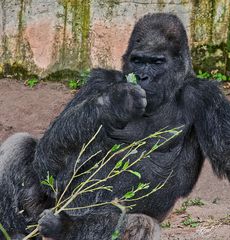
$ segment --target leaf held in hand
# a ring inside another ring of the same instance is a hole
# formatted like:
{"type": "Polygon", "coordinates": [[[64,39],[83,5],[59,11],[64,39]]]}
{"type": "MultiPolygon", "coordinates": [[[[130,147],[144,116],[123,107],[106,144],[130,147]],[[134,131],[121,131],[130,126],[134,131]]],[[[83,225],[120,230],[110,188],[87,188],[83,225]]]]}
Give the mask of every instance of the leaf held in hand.
{"type": "Polygon", "coordinates": [[[126,75],[127,82],[131,83],[135,85],[137,84],[137,79],[135,74],[133,73],[129,73],[131,74],[126,75]]]}

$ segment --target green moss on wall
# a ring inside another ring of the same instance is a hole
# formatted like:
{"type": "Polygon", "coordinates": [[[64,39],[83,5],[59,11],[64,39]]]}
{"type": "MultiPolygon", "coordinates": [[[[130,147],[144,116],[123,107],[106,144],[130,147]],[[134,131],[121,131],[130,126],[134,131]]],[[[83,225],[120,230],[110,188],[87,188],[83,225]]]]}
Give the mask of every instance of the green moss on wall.
{"type": "Polygon", "coordinates": [[[114,11],[115,7],[119,5],[121,1],[119,0],[108,0],[104,1],[100,0],[94,0],[97,1],[99,5],[102,9],[106,9],[106,20],[112,20],[114,16],[114,11]]]}
{"type": "Polygon", "coordinates": [[[226,1],[199,0],[193,0],[193,8],[191,22],[192,24],[191,29],[192,51],[193,63],[195,70],[211,71],[217,69],[223,73],[228,74],[229,64],[229,57],[230,53],[228,45],[229,45],[226,35],[227,32],[228,20],[230,16],[230,11],[228,7],[230,4],[226,1]]]}
{"type": "Polygon", "coordinates": [[[164,0],[158,0],[157,3],[158,3],[158,7],[159,11],[161,11],[165,8],[166,4],[164,0]]]}
{"type": "MultiPolygon", "coordinates": [[[[226,47],[226,54],[227,58],[226,65],[226,72],[230,77],[230,13],[229,15],[229,20],[228,31],[228,35],[226,47]]],[[[228,11],[230,12],[230,10],[228,11]]]]}
{"type": "Polygon", "coordinates": [[[61,50],[60,59],[58,64],[60,64],[60,68],[65,68],[71,65],[71,68],[82,69],[88,68],[90,64],[89,52],[90,50],[89,36],[90,26],[90,0],[62,0],[61,3],[64,9],[63,20],[63,34],[61,50]],[[71,33],[67,32],[71,29],[71,33]]]}
{"type": "Polygon", "coordinates": [[[227,62],[229,62],[230,57],[230,53],[228,49],[227,50],[227,45],[226,43],[222,43],[218,45],[211,44],[201,45],[200,45],[192,49],[192,56],[194,69],[198,72],[198,70],[206,71],[210,72],[213,70],[217,70],[230,76],[229,71],[227,67],[227,62]]]}
{"type": "Polygon", "coordinates": [[[15,62],[13,63],[6,63],[2,65],[0,65],[0,74],[2,77],[15,78],[19,80],[23,80],[34,77],[38,78],[39,77],[35,74],[31,72],[27,69],[23,63],[19,62],[15,62]]]}
{"type": "Polygon", "coordinates": [[[25,2],[24,0],[20,0],[20,9],[18,15],[18,32],[17,36],[16,51],[17,56],[16,56],[19,60],[23,55],[23,54],[21,50],[22,50],[23,40],[24,24],[23,18],[24,14],[25,6],[25,2]]]}
{"type": "Polygon", "coordinates": [[[42,80],[55,81],[59,81],[74,80],[78,80],[79,72],[80,71],[76,71],[68,69],[65,69],[61,70],[51,73],[42,80]]]}
{"type": "Polygon", "coordinates": [[[191,34],[192,42],[194,43],[202,41],[207,41],[211,42],[212,40],[213,17],[214,10],[214,6],[213,1],[207,0],[193,0],[193,6],[191,24],[191,34]]]}
{"type": "Polygon", "coordinates": [[[38,72],[36,65],[30,60],[33,59],[33,54],[30,48],[29,44],[24,36],[25,24],[25,10],[27,6],[31,0],[18,0],[19,11],[15,14],[17,14],[17,27],[18,29],[16,37],[9,36],[5,33],[5,29],[6,19],[7,18],[6,14],[8,6],[5,1],[2,4],[2,8],[3,14],[2,18],[3,22],[3,28],[2,47],[2,51],[0,71],[0,77],[13,77],[19,79],[25,79],[30,76],[34,76],[33,72],[38,72]]]}

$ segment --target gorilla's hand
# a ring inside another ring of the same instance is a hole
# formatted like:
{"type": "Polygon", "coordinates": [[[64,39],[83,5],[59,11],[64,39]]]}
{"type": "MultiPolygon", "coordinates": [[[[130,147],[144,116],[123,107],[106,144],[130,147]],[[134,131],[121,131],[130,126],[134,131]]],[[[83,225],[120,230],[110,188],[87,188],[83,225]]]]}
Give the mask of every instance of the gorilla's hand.
{"type": "Polygon", "coordinates": [[[119,121],[124,122],[128,122],[132,120],[142,116],[144,114],[147,103],[145,91],[138,85],[134,85],[130,83],[120,83],[115,85],[110,89],[109,94],[104,97],[104,98],[107,103],[109,114],[110,112],[110,117],[112,117],[119,121]]]}
{"type": "Polygon", "coordinates": [[[56,237],[57,232],[55,231],[59,231],[61,222],[58,216],[55,216],[52,211],[48,210],[44,210],[44,212],[39,216],[41,217],[38,222],[39,226],[39,231],[41,236],[46,237],[54,237],[54,234],[56,237]]]}
{"type": "Polygon", "coordinates": [[[54,215],[52,211],[48,209],[47,209],[43,211],[43,212],[40,216],[40,218],[38,222],[39,228],[39,232],[41,236],[54,239],[57,240],[61,239],[63,228],[65,225],[63,222],[63,216],[59,215],[54,215]]]}

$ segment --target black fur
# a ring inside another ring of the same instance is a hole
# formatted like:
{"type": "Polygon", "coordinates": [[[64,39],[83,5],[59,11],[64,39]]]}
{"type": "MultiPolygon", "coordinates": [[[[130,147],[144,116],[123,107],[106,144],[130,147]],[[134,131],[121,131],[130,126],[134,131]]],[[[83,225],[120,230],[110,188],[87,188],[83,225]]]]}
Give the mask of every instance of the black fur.
{"type": "MultiPolygon", "coordinates": [[[[48,198],[47,202],[52,203],[52,193],[45,187],[40,191],[39,181],[45,179],[48,171],[56,178],[60,192],[62,191],[70,176],[77,156],[83,144],[89,140],[101,125],[104,125],[96,140],[81,159],[82,163],[86,158],[101,149],[101,155],[94,158],[86,167],[91,166],[116,143],[129,143],[135,140],[143,138],[165,127],[172,128],[183,126],[183,133],[152,154],[148,160],[138,163],[135,169],[141,173],[143,182],[150,182],[152,188],[166,179],[173,169],[173,173],[163,188],[150,196],[139,201],[137,205],[131,212],[145,214],[160,221],[164,219],[178,198],[187,196],[191,191],[199,176],[205,157],[208,157],[217,176],[230,179],[230,149],[229,145],[230,125],[230,105],[214,83],[210,81],[197,79],[192,68],[186,33],[182,24],[176,16],[169,14],[149,14],[140,19],[135,26],[129,42],[128,48],[123,58],[123,72],[100,69],[93,69],[87,83],[66,107],[64,111],[58,116],[37,144],[34,160],[33,157],[34,146],[25,148],[30,152],[30,167],[23,171],[30,183],[30,173],[36,173],[32,182],[33,188],[38,188],[38,194],[43,198],[48,198]],[[138,85],[128,84],[124,76],[132,72],[138,77],[138,85]]],[[[117,221],[119,214],[118,209],[112,206],[65,213],[65,219],[57,216],[52,222],[48,220],[51,215],[43,215],[40,221],[42,234],[57,239],[77,239],[83,236],[87,239],[96,240],[101,233],[101,239],[108,239],[104,233],[111,234],[111,229],[107,231],[106,222],[109,216],[117,221]],[[90,222],[90,229],[85,232],[78,227],[78,221],[85,226],[90,222]],[[73,230],[66,228],[59,232],[61,224],[69,224],[73,230]],[[101,228],[96,223],[99,216],[101,228]],[[99,231],[93,239],[93,232],[99,231]]],[[[71,205],[73,207],[108,201],[121,196],[128,191],[140,181],[128,173],[124,173],[119,178],[111,180],[108,184],[114,186],[113,192],[100,191],[96,194],[86,194],[71,205]]],[[[15,217],[2,218],[0,213],[0,220],[8,231],[8,226],[15,226],[19,219],[15,217]]],[[[11,202],[12,195],[8,194],[0,209],[8,208],[11,213],[16,204],[11,202]]],[[[15,167],[2,171],[7,174],[6,182],[11,180],[11,172],[19,165],[16,158],[15,167]]],[[[103,174],[107,173],[114,165],[114,161],[105,168],[103,174]]],[[[150,140],[143,149],[152,146],[157,140],[150,140]]],[[[4,185],[5,192],[9,190],[8,183],[4,185]]],[[[21,202],[20,195],[16,192],[17,201],[21,202]]],[[[75,185],[85,179],[81,178],[76,180],[75,185]]],[[[15,175],[22,176],[21,168],[15,175]]],[[[20,162],[25,161],[23,156],[19,155],[20,162]]],[[[16,232],[16,228],[12,228],[12,232],[16,232]]]]}
{"type": "MultiPolygon", "coordinates": [[[[32,166],[32,162],[34,158],[34,154],[37,140],[26,133],[17,133],[6,140],[0,147],[0,190],[1,194],[0,207],[0,222],[13,239],[23,239],[20,234],[26,234],[27,232],[25,229],[28,224],[34,224],[38,219],[39,214],[46,208],[50,207],[54,204],[53,200],[43,193],[39,180],[32,166]]],[[[4,239],[0,231],[0,240],[4,239]]]]}

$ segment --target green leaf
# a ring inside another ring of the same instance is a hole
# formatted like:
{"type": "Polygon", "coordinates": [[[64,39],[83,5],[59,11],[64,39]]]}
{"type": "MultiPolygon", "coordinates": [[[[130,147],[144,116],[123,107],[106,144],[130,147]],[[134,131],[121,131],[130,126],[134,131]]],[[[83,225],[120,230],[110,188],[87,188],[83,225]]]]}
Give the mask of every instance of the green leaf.
{"type": "Polygon", "coordinates": [[[49,182],[46,181],[46,180],[42,180],[44,181],[41,181],[41,184],[48,186],[50,186],[49,182]]]}
{"type": "Polygon", "coordinates": [[[129,161],[130,160],[126,161],[122,169],[122,170],[126,170],[129,166],[129,161]]]}
{"type": "Polygon", "coordinates": [[[121,167],[123,163],[123,160],[121,160],[117,162],[115,166],[115,169],[117,169],[121,167]]]}
{"type": "Polygon", "coordinates": [[[127,82],[131,83],[135,85],[137,84],[137,79],[134,73],[131,73],[126,76],[127,82]]]}
{"type": "Polygon", "coordinates": [[[136,176],[140,179],[141,179],[141,174],[140,173],[136,171],[128,170],[128,172],[129,172],[136,176]]]}
{"type": "Polygon", "coordinates": [[[128,192],[124,195],[125,200],[126,199],[129,199],[135,196],[135,193],[132,191],[128,192]]]}
{"type": "Polygon", "coordinates": [[[68,83],[68,87],[73,90],[75,90],[80,87],[81,83],[80,85],[79,81],[74,80],[70,80],[68,83]]]}
{"type": "Polygon", "coordinates": [[[195,228],[200,224],[198,223],[192,223],[191,222],[190,227],[195,228]]]}
{"type": "Polygon", "coordinates": [[[54,178],[51,174],[51,176],[49,176],[49,182],[51,186],[54,186],[54,178]]]}
{"type": "Polygon", "coordinates": [[[138,190],[148,189],[149,187],[149,183],[139,183],[137,189],[138,190]]]}
{"type": "Polygon", "coordinates": [[[29,79],[25,82],[27,86],[28,86],[32,88],[38,84],[38,80],[35,78],[31,78],[33,79],[29,79]]]}
{"type": "Polygon", "coordinates": [[[164,222],[159,225],[163,228],[170,228],[171,227],[171,223],[168,221],[166,222],[164,222]]]}
{"type": "Polygon", "coordinates": [[[54,178],[51,174],[50,176],[48,171],[47,173],[47,175],[46,179],[41,181],[41,184],[48,186],[52,188],[54,187],[54,178]]]}
{"type": "Polygon", "coordinates": [[[114,152],[118,150],[121,146],[120,144],[115,144],[111,149],[112,152],[114,152]]]}
{"type": "Polygon", "coordinates": [[[118,239],[120,235],[120,231],[119,230],[115,230],[112,235],[112,240],[117,240],[118,239]]]}

